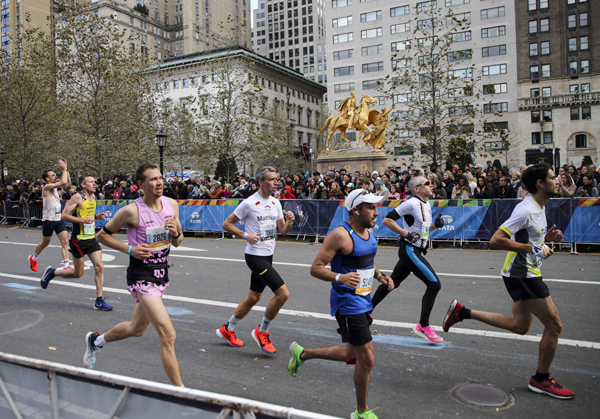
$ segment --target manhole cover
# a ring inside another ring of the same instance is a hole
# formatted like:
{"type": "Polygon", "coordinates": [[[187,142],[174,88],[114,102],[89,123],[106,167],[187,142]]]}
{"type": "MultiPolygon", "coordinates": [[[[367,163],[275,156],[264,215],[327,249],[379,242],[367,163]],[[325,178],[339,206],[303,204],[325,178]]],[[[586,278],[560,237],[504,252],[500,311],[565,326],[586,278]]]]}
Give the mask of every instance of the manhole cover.
{"type": "Polygon", "coordinates": [[[509,393],[489,385],[477,384],[463,384],[454,388],[452,392],[452,397],[461,402],[468,405],[481,408],[508,408],[514,404],[514,397],[509,393]]]}

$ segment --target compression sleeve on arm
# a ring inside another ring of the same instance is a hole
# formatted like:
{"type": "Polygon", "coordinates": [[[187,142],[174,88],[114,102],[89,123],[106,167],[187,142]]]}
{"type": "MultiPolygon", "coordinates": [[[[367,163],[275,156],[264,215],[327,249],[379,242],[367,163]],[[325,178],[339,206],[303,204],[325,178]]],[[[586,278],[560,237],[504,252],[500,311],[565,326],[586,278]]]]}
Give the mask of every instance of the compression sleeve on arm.
{"type": "Polygon", "coordinates": [[[395,221],[401,218],[401,216],[394,210],[395,211],[390,211],[385,218],[389,218],[395,221]]]}

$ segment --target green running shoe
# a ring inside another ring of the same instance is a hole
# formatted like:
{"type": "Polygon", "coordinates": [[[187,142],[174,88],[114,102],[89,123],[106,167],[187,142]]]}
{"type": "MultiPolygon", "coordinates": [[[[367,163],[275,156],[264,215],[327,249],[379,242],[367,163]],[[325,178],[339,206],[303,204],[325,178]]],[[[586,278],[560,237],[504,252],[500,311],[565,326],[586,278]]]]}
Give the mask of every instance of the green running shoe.
{"type": "Polygon", "coordinates": [[[376,409],[366,411],[361,414],[359,414],[357,408],[354,413],[351,414],[351,418],[349,419],[378,419],[378,416],[372,411],[376,409]]]}
{"type": "Polygon", "coordinates": [[[290,360],[289,359],[288,369],[292,377],[296,376],[299,368],[303,365],[305,361],[300,358],[300,357],[304,350],[304,348],[295,342],[292,342],[289,348],[290,360]]]}

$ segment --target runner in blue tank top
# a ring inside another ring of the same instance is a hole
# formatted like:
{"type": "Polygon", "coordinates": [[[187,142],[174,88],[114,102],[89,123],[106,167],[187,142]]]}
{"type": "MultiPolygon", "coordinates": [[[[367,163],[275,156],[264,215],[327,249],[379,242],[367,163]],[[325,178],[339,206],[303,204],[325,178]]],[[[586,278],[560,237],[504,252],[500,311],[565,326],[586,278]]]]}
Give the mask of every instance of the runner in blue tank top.
{"type": "Polygon", "coordinates": [[[367,402],[370,374],[374,361],[374,356],[370,326],[372,319],[369,313],[372,309],[370,293],[375,279],[388,286],[390,290],[395,287],[391,278],[382,274],[374,263],[374,259],[377,252],[377,243],[372,231],[378,214],[377,205],[385,199],[374,195],[365,190],[357,190],[350,193],[345,201],[345,207],[349,212],[350,220],[332,231],[325,239],[322,247],[311,267],[311,275],[324,281],[332,283],[330,298],[331,315],[336,317],[345,346],[334,346],[325,348],[305,349],[293,341],[289,348],[290,358],[288,368],[291,375],[295,377],[299,368],[307,359],[315,358],[356,363],[354,379],[358,407],[351,417],[357,419],[377,419],[376,415],[368,407],[367,402]],[[330,262],[331,270],[325,268],[330,262]]]}

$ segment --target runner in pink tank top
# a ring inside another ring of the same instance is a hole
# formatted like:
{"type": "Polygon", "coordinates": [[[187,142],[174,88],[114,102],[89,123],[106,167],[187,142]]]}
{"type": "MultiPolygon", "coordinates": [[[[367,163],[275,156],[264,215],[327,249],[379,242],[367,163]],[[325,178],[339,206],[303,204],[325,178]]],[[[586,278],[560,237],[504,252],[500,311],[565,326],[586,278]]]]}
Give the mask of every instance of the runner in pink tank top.
{"type": "Polygon", "coordinates": [[[130,255],[130,262],[127,271],[127,287],[137,304],[131,321],[120,323],[104,334],[89,332],[86,336],[86,351],[83,358],[84,367],[94,368],[97,353],[106,343],[142,335],[151,322],[161,339],[160,352],[163,366],[172,384],[176,386],[182,386],[181,374],[174,347],[176,334],[172,323],[163,303],[162,296],[168,285],[168,257],[171,246],[179,246],[183,239],[177,202],[162,196],[164,181],[157,165],[148,163],[139,167],[136,173],[137,185],[144,190],[144,197],[139,199],[119,210],[98,234],[97,239],[102,244],[130,255]],[[111,235],[124,226],[127,226],[128,242],[127,246],[111,235]]]}

